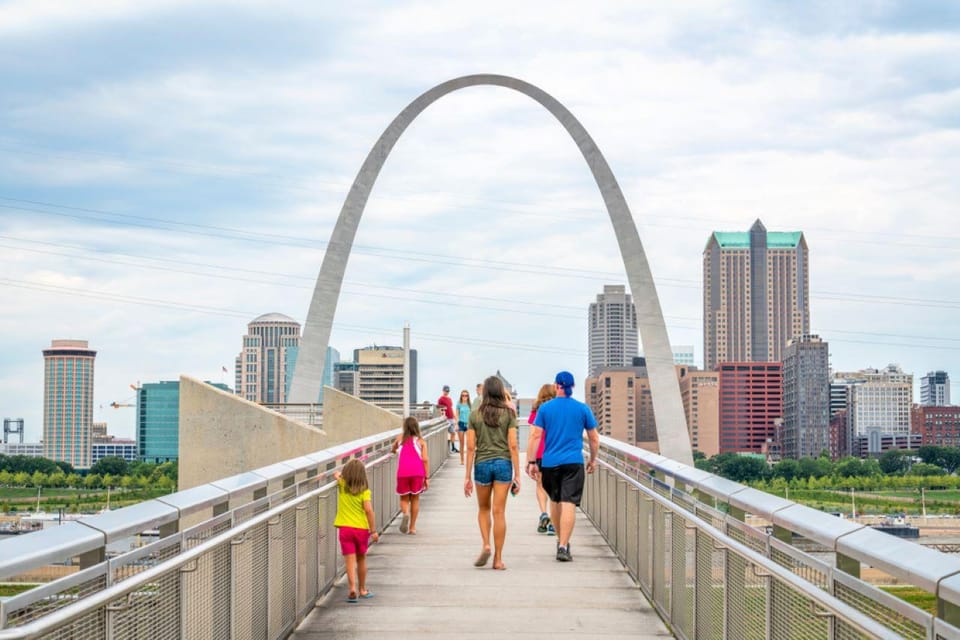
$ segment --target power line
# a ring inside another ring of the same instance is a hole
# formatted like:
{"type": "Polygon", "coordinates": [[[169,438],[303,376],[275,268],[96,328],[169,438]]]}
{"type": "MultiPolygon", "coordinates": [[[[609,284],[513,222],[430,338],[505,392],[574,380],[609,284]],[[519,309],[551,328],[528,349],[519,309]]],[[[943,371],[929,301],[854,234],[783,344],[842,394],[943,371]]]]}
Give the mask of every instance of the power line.
{"type": "MultiPolygon", "coordinates": [[[[217,176],[223,178],[242,177],[248,183],[251,177],[260,179],[261,184],[284,187],[310,193],[324,191],[344,197],[351,185],[347,182],[317,179],[313,177],[294,182],[284,175],[272,175],[273,181],[264,181],[262,172],[176,160],[150,158],[144,164],[151,163],[195,171],[191,175],[217,176]],[[317,188],[317,184],[324,185],[326,189],[317,188]]],[[[495,205],[495,209],[479,209],[490,211],[505,211],[526,215],[534,215],[555,217],[558,210],[587,213],[575,219],[596,220],[597,207],[574,207],[567,203],[551,205],[549,213],[527,211],[523,203],[512,200],[473,196],[457,193],[455,198],[460,202],[467,200],[495,205]],[[516,207],[520,208],[508,209],[505,205],[516,207]]],[[[19,147],[18,153],[26,153],[64,158],[86,155],[113,159],[117,166],[128,168],[142,168],[143,160],[139,166],[128,158],[115,153],[93,150],[63,150],[36,144],[32,146],[49,149],[45,152],[30,151],[26,145],[8,139],[1,147],[19,147]]],[[[890,232],[812,226],[806,226],[805,230],[853,236],[864,244],[885,244],[878,242],[861,240],[866,234],[899,239],[906,237],[939,241],[959,241],[960,236],[920,234],[901,231],[890,232]]],[[[685,220],[708,223],[711,229],[720,224],[735,226],[736,222],[722,223],[714,219],[691,216],[659,216],[644,214],[636,223],[643,224],[652,219],[660,219],[672,221],[685,220]]],[[[405,189],[394,185],[393,190],[401,193],[391,193],[380,196],[393,200],[409,200],[411,195],[415,197],[424,194],[453,195],[448,192],[421,188],[406,190],[407,196],[402,195],[405,189]]],[[[675,198],[677,194],[647,192],[643,194],[645,200],[660,198],[675,198]]],[[[918,245],[899,243],[885,243],[898,246],[911,246],[929,248],[925,245],[918,245]]],[[[179,173],[174,168],[159,169],[168,173],[179,173]]],[[[690,230],[688,225],[678,228],[690,230]]]]}
{"type": "MultiPolygon", "coordinates": [[[[81,291],[73,288],[28,281],[0,278],[0,286],[6,286],[124,303],[246,319],[256,315],[256,312],[235,310],[159,299],[97,291],[81,291]]],[[[417,333],[421,336],[428,336],[442,341],[481,346],[508,347],[531,351],[554,353],[584,354],[586,352],[529,344],[504,342],[458,336],[447,336],[440,334],[417,333]]],[[[845,339],[831,339],[830,342],[877,345],[884,346],[899,346],[917,349],[933,349],[953,351],[960,351],[960,347],[933,345],[866,341],[845,339]]],[[[393,329],[363,327],[335,324],[337,330],[393,332],[393,329]]],[[[675,329],[700,330],[699,326],[671,325],[675,329]]],[[[453,306],[467,306],[454,303],[453,306]]],[[[578,316],[570,319],[580,319],[578,316]]]]}
{"type": "MultiPolygon", "coordinates": [[[[512,304],[535,305],[539,307],[550,306],[582,312],[582,306],[564,305],[550,305],[530,300],[520,301],[511,299],[446,292],[441,292],[352,282],[348,281],[344,284],[395,291],[404,291],[426,295],[443,296],[443,300],[426,300],[353,290],[344,291],[346,295],[389,299],[407,302],[480,309],[486,311],[574,319],[580,319],[582,315],[573,315],[465,304],[450,301],[457,298],[468,298],[512,304]]],[[[36,249],[0,244],[4,248],[94,261],[125,266],[242,282],[294,288],[304,290],[311,290],[308,286],[228,275],[204,273],[183,269],[153,265],[145,265],[134,262],[36,249]]],[[[120,252],[99,252],[165,263],[188,264],[204,268],[255,273],[302,280],[313,280],[306,277],[282,273],[224,267],[203,263],[133,255],[120,252]]],[[[879,333],[822,328],[820,330],[826,332],[926,340],[960,341],[953,338],[929,338],[925,336],[885,333],[879,333]]],[[[87,251],[86,247],[25,239],[0,235],[0,238],[46,246],[63,247],[87,251]]],[[[700,317],[678,316],[665,316],[674,320],[700,320],[700,317]]],[[[699,330],[702,328],[672,324],[673,329],[699,330]]],[[[909,303],[913,304],[917,301],[910,298],[909,303]]],[[[833,338],[834,342],[843,340],[833,338]]]]}
{"type": "MultiPolygon", "coordinates": [[[[559,271],[564,271],[566,276],[592,280],[622,279],[622,273],[596,271],[513,262],[472,259],[433,253],[407,251],[370,245],[354,245],[351,252],[369,256],[384,257],[433,264],[500,271],[502,267],[510,267],[514,272],[541,275],[555,275],[559,271]]],[[[873,296],[865,294],[844,292],[824,292],[813,290],[815,296],[840,302],[873,302],[879,304],[901,304],[937,308],[960,308],[960,300],[941,300],[910,298],[895,296],[873,296]]],[[[193,232],[165,227],[158,227],[136,222],[128,222],[124,224],[192,233],[221,238],[223,233],[231,233],[237,230],[209,225],[195,225],[211,230],[193,232]]],[[[658,286],[669,286],[679,288],[699,288],[699,281],[688,279],[658,278],[658,286]]],[[[32,211],[58,216],[87,218],[69,214],[0,205],[0,208],[32,211]]],[[[293,246],[314,246],[303,242],[291,243],[244,237],[239,239],[274,244],[289,244],[293,246]]],[[[133,216],[137,218],[156,220],[161,219],[133,216]]],[[[165,221],[177,225],[188,224],[165,221]]],[[[314,243],[325,246],[329,243],[314,243]]],[[[274,235],[279,238],[290,237],[274,235]]]]}
{"type": "MultiPolygon", "coordinates": [[[[57,293],[59,295],[68,295],[116,302],[186,311],[218,316],[241,318],[249,318],[257,314],[252,311],[245,311],[136,296],[98,291],[80,291],[73,288],[34,282],[0,278],[0,286],[4,286],[57,293]]],[[[567,353],[577,355],[586,355],[583,351],[560,348],[550,345],[537,345],[440,334],[417,332],[418,336],[426,337],[439,341],[482,346],[499,347],[549,353],[567,353]]],[[[367,327],[334,323],[334,329],[346,331],[391,333],[396,332],[397,328],[367,327]]]]}

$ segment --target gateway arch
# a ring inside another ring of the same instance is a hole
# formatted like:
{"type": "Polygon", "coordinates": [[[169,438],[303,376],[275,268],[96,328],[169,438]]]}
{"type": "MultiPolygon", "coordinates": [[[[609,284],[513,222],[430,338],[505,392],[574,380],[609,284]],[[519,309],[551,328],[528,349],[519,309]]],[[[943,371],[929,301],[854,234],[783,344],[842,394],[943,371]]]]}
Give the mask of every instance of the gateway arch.
{"type": "Polygon", "coordinates": [[[349,255],[365,206],[378,175],[394,145],[413,120],[431,104],[445,95],[467,87],[486,85],[503,87],[517,91],[535,100],[557,119],[578,146],[599,188],[616,235],[636,307],[639,332],[645,351],[660,450],[663,455],[692,466],[692,452],[672,354],[660,305],[646,256],[626,200],[609,166],[595,143],[580,122],[561,103],[539,88],[522,80],[502,75],[480,74],[460,77],[435,86],[415,99],[391,122],[370,151],[350,189],[327,247],[309,308],[288,399],[292,403],[313,403],[319,395],[325,358],[335,312],[349,255]]]}

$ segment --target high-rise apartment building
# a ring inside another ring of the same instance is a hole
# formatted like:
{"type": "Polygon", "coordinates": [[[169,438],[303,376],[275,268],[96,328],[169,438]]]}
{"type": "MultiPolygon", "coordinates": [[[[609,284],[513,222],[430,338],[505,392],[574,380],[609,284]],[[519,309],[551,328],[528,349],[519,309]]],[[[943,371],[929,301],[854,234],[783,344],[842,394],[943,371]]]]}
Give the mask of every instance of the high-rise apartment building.
{"type": "Polygon", "coordinates": [[[589,375],[593,376],[604,369],[630,366],[634,357],[638,355],[638,334],[636,308],[624,285],[604,285],[603,293],[598,295],[595,303],[589,304],[588,321],[588,343],[589,375]]]}
{"type": "Polygon", "coordinates": [[[248,332],[243,338],[243,348],[235,362],[235,392],[247,400],[264,404],[282,404],[286,402],[287,375],[288,369],[286,362],[288,348],[300,346],[300,325],[290,317],[279,313],[269,313],[258,317],[248,324],[248,332]]]}
{"type": "Polygon", "coordinates": [[[880,455],[889,442],[897,442],[910,436],[913,387],[913,374],[904,373],[898,365],[892,364],[881,370],[867,369],[855,372],[834,372],[834,382],[841,381],[848,386],[847,418],[849,441],[848,451],[855,455],[859,452],[866,456],[880,455]]]}
{"type": "Polygon", "coordinates": [[[719,453],[766,453],[776,438],[777,425],[783,418],[783,370],[781,362],[730,362],[719,365],[719,453]]]}
{"type": "Polygon", "coordinates": [[[802,232],[768,232],[759,218],[748,232],[713,232],[703,253],[704,339],[704,366],[711,371],[724,362],[781,362],[783,349],[791,338],[809,333],[809,262],[807,245],[802,232]]]}
{"type": "MultiPolygon", "coordinates": [[[[179,454],[179,381],[162,381],[153,383],[142,383],[137,390],[137,414],[136,445],[138,458],[145,462],[160,463],[178,460],[179,454]]],[[[230,388],[224,384],[205,381],[212,386],[230,392],[230,388]]]]}
{"type": "Polygon", "coordinates": [[[357,373],[355,394],[361,399],[402,415],[405,403],[409,406],[416,399],[417,361],[417,350],[411,349],[409,354],[410,370],[409,376],[410,396],[405,400],[403,396],[404,348],[399,346],[373,346],[354,350],[354,359],[357,365],[357,373]]]}
{"type": "Polygon", "coordinates": [[[816,457],[822,452],[830,449],[830,389],[828,344],[815,335],[803,335],[789,340],[783,355],[783,456],[787,458],[816,457]]]}
{"type": "Polygon", "coordinates": [[[645,366],[606,368],[585,380],[586,399],[597,421],[600,432],[615,439],[653,451],[659,451],[648,375],[645,366]]]}
{"type": "Polygon", "coordinates": [[[944,371],[929,372],[921,378],[920,395],[920,404],[926,406],[946,406],[950,405],[950,384],[949,375],[944,371]]]}
{"type": "Polygon", "coordinates": [[[680,366],[678,369],[680,390],[693,450],[701,452],[708,457],[719,454],[719,373],[715,371],[701,371],[692,366],[680,366]]]}
{"type": "Polygon", "coordinates": [[[66,461],[80,470],[91,467],[91,431],[93,416],[94,362],[97,352],[88,347],[88,342],[83,340],[53,340],[50,347],[43,350],[45,364],[44,385],[43,437],[45,457],[55,460],[66,461]]]}

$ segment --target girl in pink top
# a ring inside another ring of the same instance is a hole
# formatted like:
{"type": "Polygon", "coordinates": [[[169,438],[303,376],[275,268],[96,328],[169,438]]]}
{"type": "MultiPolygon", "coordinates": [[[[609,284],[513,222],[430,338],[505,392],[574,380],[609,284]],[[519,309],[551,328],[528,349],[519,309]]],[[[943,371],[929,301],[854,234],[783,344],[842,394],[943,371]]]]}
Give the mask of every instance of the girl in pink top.
{"type": "Polygon", "coordinates": [[[429,465],[426,442],[421,436],[418,421],[412,417],[408,417],[404,420],[402,432],[393,443],[392,451],[399,454],[397,470],[397,486],[396,491],[400,496],[402,516],[400,527],[400,533],[414,535],[416,532],[416,522],[419,512],[419,495],[428,488],[429,482],[428,476],[429,465]]]}
{"type": "MultiPolygon", "coordinates": [[[[541,510],[541,514],[538,523],[537,532],[554,535],[554,528],[548,515],[549,507],[549,500],[546,492],[543,488],[541,479],[538,474],[536,492],[538,504],[541,510]]],[[[555,385],[545,384],[541,387],[528,419],[528,424],[533,425],[539,408],[543,404],[556,397],[555,385]]],[[[541,437],[536,457],[538,468],[541,464],[546,438],[541,437]]]]}

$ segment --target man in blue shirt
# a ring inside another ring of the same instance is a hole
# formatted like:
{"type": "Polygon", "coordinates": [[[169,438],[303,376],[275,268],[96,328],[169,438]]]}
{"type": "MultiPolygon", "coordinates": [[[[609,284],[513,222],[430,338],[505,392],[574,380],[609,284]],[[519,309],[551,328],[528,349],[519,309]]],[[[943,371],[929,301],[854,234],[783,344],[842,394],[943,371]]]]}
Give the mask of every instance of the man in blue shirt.
{"type": "Polygon", "coordinates": [[[589,407],[571,396],[575,380],[570,372],[562,371],[555,378],[557,397],[540,406],[534,423],[531,427],[527,447],[527,472],[534,480],[538,474],[542,476],[542,484],[550,499],[551,519],[556,528],[558,545],[556,559],[564,562],[571,561],[570,540],[574,527],[577,507],[580,503],[586,473],[594,473],[599,447],[599,436],[596,429],[597,423],[589,407]],[[529,457],[537,452],[541,437],[545,439],[542,463],[542,468],[538,468],[535,460],[529,457]],[[585,468],[583,457],[583,434],[586,430],[589,442],[590,456],[585,468]]]}

